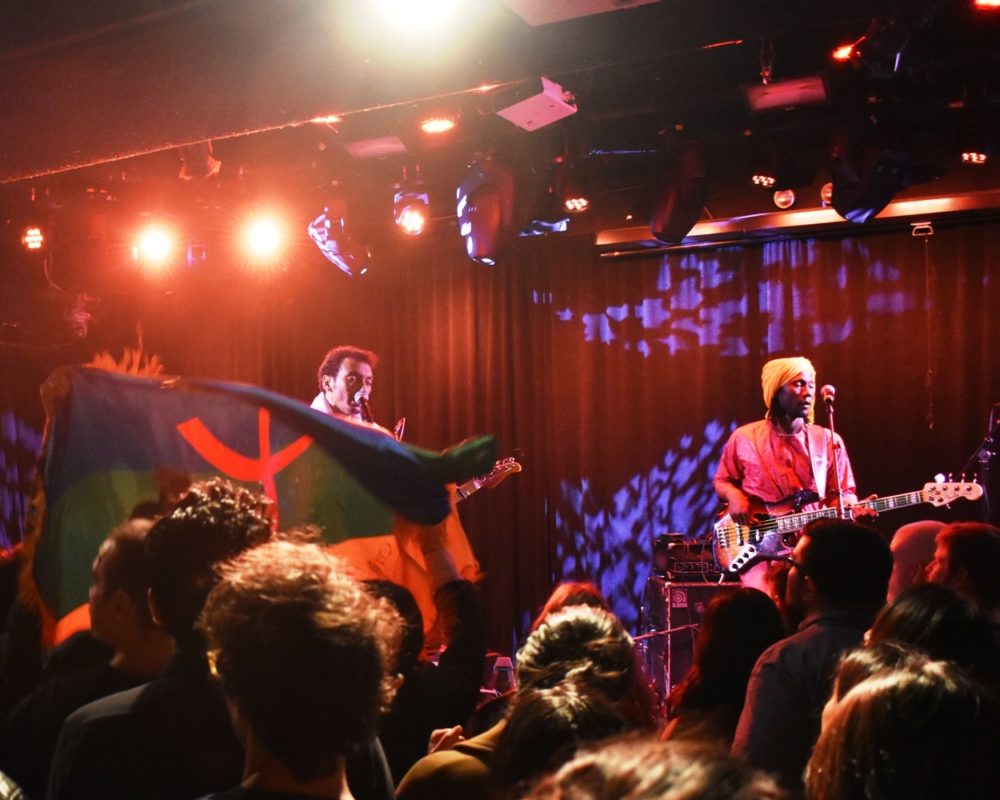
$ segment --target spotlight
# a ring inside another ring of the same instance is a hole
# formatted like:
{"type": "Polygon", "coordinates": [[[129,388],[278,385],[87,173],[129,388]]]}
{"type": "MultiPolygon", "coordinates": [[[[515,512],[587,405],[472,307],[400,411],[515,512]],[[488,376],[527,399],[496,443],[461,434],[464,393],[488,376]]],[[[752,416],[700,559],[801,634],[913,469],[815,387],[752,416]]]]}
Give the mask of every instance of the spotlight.
{"type": "Polygon", "coordinates": [[[423,182],[419,178],[419,166],[413,170],[415,177],[412,181],[407,178],[407,172],[404,167],[403,178],[393,199],[393,206],[395,223],[405,235],[417,236],[423,233],[429,219],[429,196],[425,189],[423,182]]]}
{"type": "Polygon", "coordinates": [[[968,151],[963,151],[961,154],[961,163],[979,166],[984,165],[989,162],[989,157],[987,153],[982,151],[968,151]]]}
{"type": "Polygon", "coordinates": [[[178,243],[176,233],[164,224],[154,223],[146,226],[139,231],[136,237],[131,250],[133,260],[146,267],[156,270],[160,270],[168,266],[173,260],[178,249],[178,243]]]}
{"type": "Polygon", "coordinates": [[[222,162],[214,158],[211,140],[185,146],[179,148],[179,153],[182,164],[178,177],[186,181],[209,178],[218,174],[221,170],[222,162]]]}
{"type": "Polygon", "coordinates": [[[791,207],[795,203],[796,197],[795,191],[791,189],[782,189],[774,192],[773,201],[776,207],[782,210],[785,210],[791,207]]]}
{"type": "Polygon", "coordinates": [[[763,189],[776,191],[802,188],[814,180],[816,172],[815,167],[801,167],[794,164],[791,143],[776,138],[767,141],[768,151],[757,163],[757,168],[751,177],[752,183],[763,189]]]}
{"type": "Polygon", "coordinates": [[[428,195],[424,193],[417,194],[410,192],[395,194],[394,201],[394,214],[396,223],[404,234],[415,236],[422,234],[428,221],[428,195]]]}
{"type": "Polygon", "coordinates": [[[556,179],[557,191],[561,197],[563,210],[571,214],[580,214],[590,209],[591,183],[588,165],[580,159],[567,160],[556,164],[556,179]]]}
{"type": "Polygon", "coordinates": [[[441,134],[452,130],[456,127],[456,123],[454,119],[450,117],[433,117],[425,120],[420,123],[421,130],[425,133],[430,134],[441,134]]]}
{"type": "Polygon", "coordinates": [[[347,275],[351,277],[360,277],[367,273],[370,254],[365,250],[356,248],[347,230],[346,221],[346,202],[341,198],[337,197],[330,200],[320,215],[309,224],[307,231],[309,236],[325,257],[347,275]]]}
{"type": "Polygon", "coordinates": [[[905,134],[889,122],[881,124],[874,118],[861,125],[838,129],[835,134],[832,152],[831,175],[833,184],[831,202],[836,212],[849,221],[862,224],[874,217],[891,201],[895,194],[910,185],[913,172],[913,153],[905,134]]]}
{"type": "Polygon", "coordinates": [[[456,212],[459,222],[459,230],[465,241],[467,255],[474,261],[490,266],[494,265],[502,243],[501,238],[504,231],[511,225],[513,212],[513,178],[509,170],[496,162],[491,157],[473,164],[456,191],[456,212]]]}
{"type": "Polygon", "coordinates": [[[20,241],[25,250],[32,252],[40,251],[46,245],[46,238],[45,233],[42,227],[35,225],[28,225],[22,231],[20,241]]]}
{"type": "Polygon", "coordinates": [[[830,207],[832,203],[833,187],[832,182],[827,182],[821,187],[820,196],[821,205],[825,208],[830,207]]]}
{"type": "Polygon", "coordinates": [[[248,219],[243,229],[242,242],[244,250],[253,261],[261,263],[274,261],[281,251],[285,242],[285,230],[280,220],[273,216],[266,214],[259,214],[248,219]]]}
{"type": "Polygon", "coordinates": [[[650,216],[650,227],[654,236],[661,241],[671,244],[679,244],[695,224],[707,200],[708,186],[707,170],[702,148],[697,142],[668,142],[663,155],[663,161],[654,188],[654,193],[650,216]]]}
{"type": "MultiPolygon", "coordinates": [[[[520,233],[521,236],[538,235],[568,231],[570,215],[577,215],[585,212],[591,207],[589,170],[586,163],[578,157],[564,154],[558,156],[553,160],[550,173],[537,203],[534,207],[534,213],[520,233]]],[[[576,153],[579,148],[570,148],[576,153]]]]}

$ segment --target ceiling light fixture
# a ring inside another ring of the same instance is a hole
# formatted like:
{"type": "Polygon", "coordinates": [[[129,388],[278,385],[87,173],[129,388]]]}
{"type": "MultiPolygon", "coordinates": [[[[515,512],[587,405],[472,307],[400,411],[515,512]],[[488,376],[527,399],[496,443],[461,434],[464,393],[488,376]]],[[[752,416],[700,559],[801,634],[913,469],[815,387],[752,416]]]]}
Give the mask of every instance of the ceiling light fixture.
{"type": "Polygon", "coordinates": [[[860,38],[849,44],[843,45],[835,49],[832,54],[833,60],[843,62],[849,61],[853,58],[860,57],[861,53],[860,49],[866,38],[863,34],[860,38]]]}
{"type": "Polygon", "coordinates": [[[450,117],[433,117],[425,120],[420,123],[420,127],[423,132],[429,134],[441,134],[453,130],[456,126],[456,121],[450,117]]]}
{"type": "Polygon", "coordinates": [[[979,166],[984,165],[989,162],[989,157],[986,152],[978,151],[963,151],[961,154],[961,163],[979,166]]]}
{"type": "Polygon", "coordinates": [[[751,110],[755,112],[817,104],[827,102],[829,97],[824,78],[819,75],[808,76],[763,84],[744,85],[742,89],[747,103],[751,110]]]}
{"type": "Polygon", "coordinates": [[[500,101],[506,104],[497,110],[496,114],[524,130],[533,131],[576,113],[577,109],[573,95],[558,84],[544,77],[523,83],[504,93],[500,101]]]}
{"type": "Polygon", "coordinates": [[[23,229],[20,239],[21,243],[25,250],[32,252],[36,252],[42,249],[46,243],[46,237],[43,228],[37,225],[29,225],[23,229]]]}
{"type": "Polygon", "coordinates": [[[653,185],[653,200],[650,212],[650,230],[658,240],[671,244],[679,244],[698,220],[708,196],[708,183],[707,166],[702,145],[696,142],[682,142],[667,140],[661,156],[662,162],[653,185]]]}
{"type": "Polygon", "coordinates": [[[178,250],[178,241],[176,233],[167,225],[160,223],[151,223],[142,228],[138,233],[132,245],[131,252],[133,260],[144,267],[157,271],[163,270],[172,263],[178,250]]]}
{"type": "Polygon", "coordinates": [[[214,157],[211,141],[207,141],[181,147],[179,153],[182,166],[178,176],[182,180],[187,181],[205,179],[218,175],[221,169],[222,162],[214,157]]]}
{"type": "Polygon", "coordinates": [[[503,243],[502,238],[505,231],[511,225],[513,213],[513,176],[507,168],[490,158],[474,162],[456,190],[456,213],[459,223],[459,231],[464,240],[468,257],[474,261],[489,266],[494,266],[503,243]]]}
{"type": "Polygon", "coordinates": [[[403,178],[393,199],[393,207],[395,223],[404,234],[411,236],[417,236],[423,233],[429,220],[429,198],[417,166],[414,170],[414,175],[412,179],[408,178],[406,168],[403,172],[403,178]]]}
{"type": "Polygon", "coordinates": [[[347,226],[347,203],[336,186],[322,213],[309,224],[306,232],[325,258],[350,277],[359,277],[367,274],[370,255],[366,248],[358,248],[349,234],[347,226]]]}
{"type": "Polygon", "coordinates": [[[791,207],[796,202],[796,194],[794,190],[790,189],[783,189],[774,192],[773,201],[776,207],[782,210],[785,210],[791,207]]]}
{"type": "Polygon", "coordinates": [[[243,246],[248,257],[255,263],[262,264],[274,262],[282,251],[285,241],[285,234],[284,227],[278,218],[270,214],[261,213],[254,216],[247,221],[243,231],[243,246]]]}

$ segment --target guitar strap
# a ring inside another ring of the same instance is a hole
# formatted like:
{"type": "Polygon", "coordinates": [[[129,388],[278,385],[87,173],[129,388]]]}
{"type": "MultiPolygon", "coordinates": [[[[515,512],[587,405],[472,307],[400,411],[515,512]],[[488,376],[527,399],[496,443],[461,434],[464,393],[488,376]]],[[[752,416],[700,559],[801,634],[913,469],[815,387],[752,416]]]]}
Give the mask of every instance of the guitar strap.
{"type": "Polygon", "coordinates": [[[811,424],[807,427],[807,439],[810,461],[814,479],[819,497],[824,499],[827,495],[827,483],[829,451],[828,444],[828,431],[819,425],[811,424]]]}

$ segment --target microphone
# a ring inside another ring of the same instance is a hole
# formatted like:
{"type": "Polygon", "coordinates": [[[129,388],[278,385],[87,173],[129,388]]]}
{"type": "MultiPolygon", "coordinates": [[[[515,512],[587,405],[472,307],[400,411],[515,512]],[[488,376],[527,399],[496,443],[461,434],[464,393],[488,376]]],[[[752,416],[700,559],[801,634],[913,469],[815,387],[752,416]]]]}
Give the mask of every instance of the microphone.
{"type": "Polygon", "coordinates": [[[836,390],[834,386],[828,384],[821,387],[820,392],[821,399],[827,407],[832,407],[835,398],[836,390]]]}
{"type": "Polygon", "coordinates": [[[359,390],[354,396],[354,402],[359,406],[360,406],[362,419],[366,422],[374,422],[368,397],[364,394],[363,390],[359,390]]]}

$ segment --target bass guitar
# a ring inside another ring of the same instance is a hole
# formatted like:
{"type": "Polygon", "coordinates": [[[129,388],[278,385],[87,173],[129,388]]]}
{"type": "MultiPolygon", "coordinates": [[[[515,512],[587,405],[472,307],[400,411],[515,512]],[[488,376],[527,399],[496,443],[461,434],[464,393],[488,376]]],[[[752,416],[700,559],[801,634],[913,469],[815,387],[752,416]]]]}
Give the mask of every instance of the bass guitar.
{"type": "Polygon", "coordinates": [[[459,501],[464,500],[482,488],[494,488],[510,475],[521,471],[522,467],[512,456],[497,461],[488,474],[472,479],[456,487],[459,501]]]}
{"type": "MultiPolygon", "coordinates": [[[[776,559],[787,555],[794,543],[790,538],[815,519],[839,517],[839,508],[831,507],[773,517],[774,507],[768,507],[761,501],[752,498],[750,525],[738,525],[724,510],[714,525],[713,552],[720,571],[738,574],[759,560],[776,559]]],[[[882,512],[928,502],[936,506],[946,505],[957,499],[977,500],[983,495],[983,486],[974,482],[927,482],[922,490],[858,502],[854,507],[866,507],[882,512]]]]}

